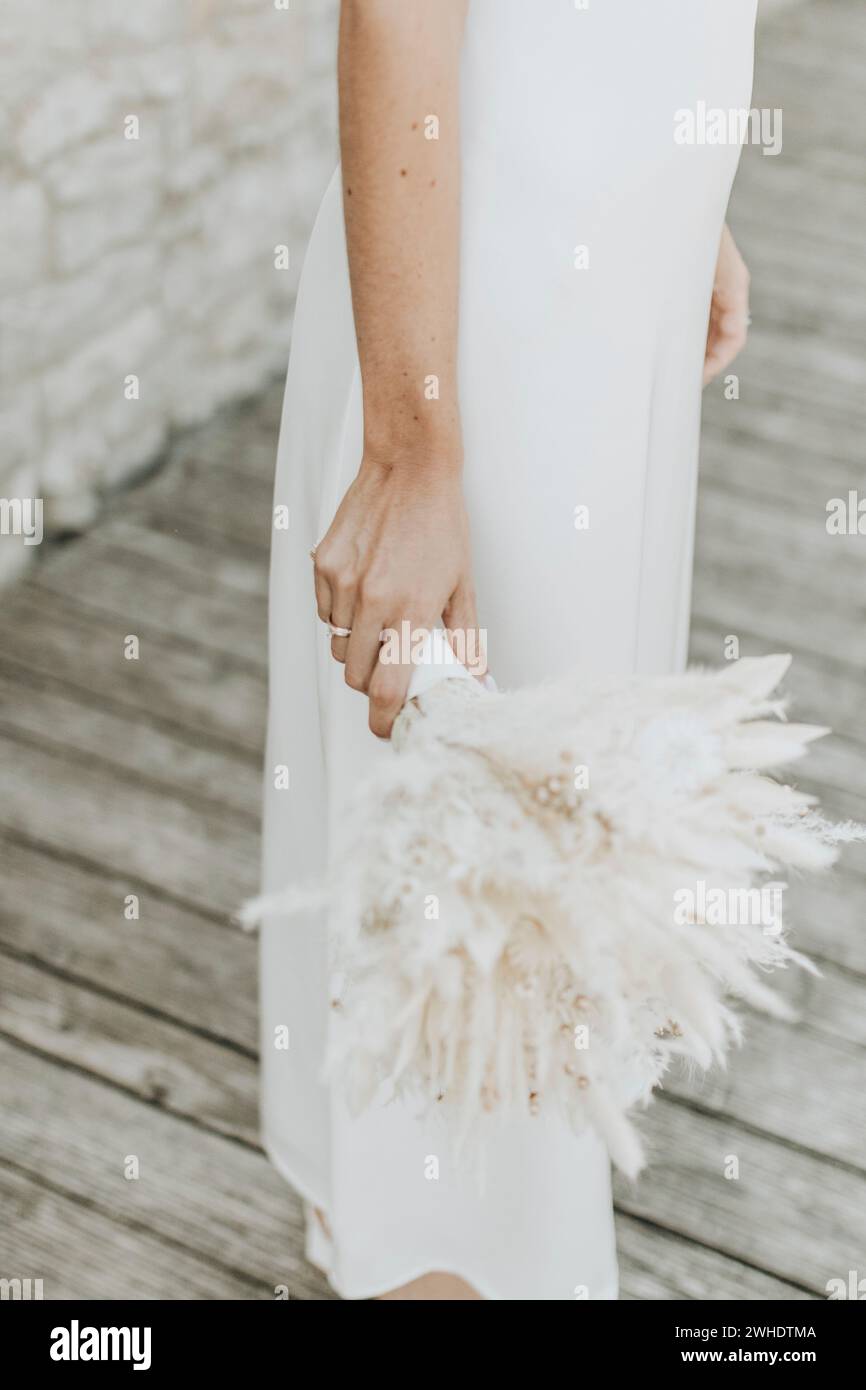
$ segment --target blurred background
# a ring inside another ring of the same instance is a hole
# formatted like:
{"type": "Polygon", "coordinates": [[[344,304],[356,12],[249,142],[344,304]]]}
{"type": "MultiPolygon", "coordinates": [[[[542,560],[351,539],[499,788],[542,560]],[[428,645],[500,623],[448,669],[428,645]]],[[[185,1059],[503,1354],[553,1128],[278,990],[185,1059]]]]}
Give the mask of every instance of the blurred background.
{"type": "Polygon", "coordinates": [[[5,496],[42,495],[47,529],[55,533],[92,523],[104,494],[159,457],[173,430],[207,420],[218,406],[256,391],[286,367],[296,283],[317,202],[336,161],[334,60],[336,0],[101,0],[3,0],[0,10],[3,134],[0,192],[4,209],[0,269],[4,457],[0,485],[5,496]],[[138,397],[130,396],[129,376],[138,377],[138,397]]]}
{"type": "MultiPolygon", "coordinates": [[[[265,620],[273,470],[296,284],[317,203],[335,164],[335,0],[2,0],[0,7],[0,252],[0,767],[0,1106],[0,1279],[39,1281],[44,1298],[331,1298],[323,1279],[304,1262],[300,1205],[262,1156],[257,1135],[255,944],[230,923],[235,906],[257,886],[260,779],[266,695],[265,620]],[[28,544],[21,518],[42,501],[42,544],[28,544]]],[[[866,739],[862,718],[866,639],[864,426],[866,422],[866,159],[861,132],[866,28],[859,0],[793,0],[761,6],[754,105],[784,112],[782,153],[745,149],[729,218],[753,275],[753,327],[747,352],[705,398],[691,658],[697,661],[791,650],[794,715],[833,726],[801,779],[837,817],[866,819],[866,739]],[[843,535],[827,528],[837,498],[847,517],[843,535]]],[[[866,853],[852,849],[832,878],[791,886],[786,904],[798,944],[818,962],[822,977],[786,975],[780,986],[800,1011],[797,1024],[749,1018],[747,1043],[726,1074],[704,1080],[673,1076],[643,1123],[653,1160],[639,1183],[616,1188],[624,1299],[817,1299],[866,1277],[866,940],[862,931],[866,853]]]]}

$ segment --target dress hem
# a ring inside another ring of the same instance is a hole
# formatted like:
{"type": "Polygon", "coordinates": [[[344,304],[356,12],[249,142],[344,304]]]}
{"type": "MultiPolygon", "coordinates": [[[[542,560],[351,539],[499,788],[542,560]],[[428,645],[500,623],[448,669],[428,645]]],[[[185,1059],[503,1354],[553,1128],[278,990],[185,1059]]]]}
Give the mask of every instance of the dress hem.
{"type": "MultiPolygon", "coordinates": [[[[469,1276],[464,1270],[453,1267],[448,1261],[425,1260],[408,1272],[403,1272],[382,1282],[374,1281],[367,1287],[349,1292],[330,1270],[317,1260],[311,1259],[308,1249],[304,1257],[324,1275],[334,1292],[347,1301],[361,1301],[375,1299],[429,1274],[438,1273],[461,1279],[467,1284],[485,1301],[525,1301],[508,1299],[486,1287],[485,1281],[469,1276]]],[[[317,1208],[331,1224],[328,1204],[304,1182],[298,1179],[293,1168],[263,1134],[262,1144],[267,1157],[281,1177],[296,1191],[303,1201],[317,1208]]],[[[618,1301],[618,1291],[588,1301],[618,1301]]]]}

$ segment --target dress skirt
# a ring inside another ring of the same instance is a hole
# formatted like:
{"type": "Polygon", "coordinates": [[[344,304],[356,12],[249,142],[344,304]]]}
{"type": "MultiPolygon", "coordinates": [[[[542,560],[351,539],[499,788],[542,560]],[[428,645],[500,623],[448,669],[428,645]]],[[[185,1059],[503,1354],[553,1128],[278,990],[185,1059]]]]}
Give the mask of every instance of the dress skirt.
{"type": "MultiPolygon", "coordinates": [[[[501,689],[577,670],[591,675],[668,672],[682,668],[687,651],[702,370],[714,266],[740,145],[700,140],[682,141],[683,112],[749,108],[756,0],[470,0],[462,60],[462,214],[458,373],[479,622],[487,630],[490,667],[501,689]]],[[[550,1116],[531,1117],[500,1134],[486,1157],[484,1181],[452,1167],[440,1115],[422,1119],[395,1102],[354,1118],[320,1076],[330,1007],[325,922],[312,915],[291,922],[269,917],[260,939],[263,1139],[275,1165],[302,1196],[325,1213],[331,1237],[312,1231],[313,1254],[344,1298],[369,1298],[433,1270],[457,1273],[488,1299],[616,1299],[618,1287],[608,1156],[592,1132],[578,1138],[550,1116]]],[[[324,873],[348,792],[391,750],[368,731],[366,700],[346,687],[316,610],[309,548],[324,534],[362,456],[362,407],[338,169],[325,194],[307,252],[298,297],[278,454],[274,504],[289,507],[290,526],[273,532],[270,602],[270,713],[266,764],[263,891],[270,893],[324,873]]]]}

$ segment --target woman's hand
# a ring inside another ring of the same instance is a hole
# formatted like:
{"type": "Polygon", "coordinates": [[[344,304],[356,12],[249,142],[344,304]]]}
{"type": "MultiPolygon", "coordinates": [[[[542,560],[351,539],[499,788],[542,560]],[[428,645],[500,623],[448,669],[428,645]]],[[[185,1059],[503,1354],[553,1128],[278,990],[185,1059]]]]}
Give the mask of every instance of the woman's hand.
{"type": "Polygon", "coordinates": [[[704,386],[728,367],[746,343],[749,323],[749,272],[726,224],[722,233],[714,281],[703,377],[704,386]]]}
{"type": "Polygon", "coordinates": [[[400,664],[380,659],[380,636],[387,629],[402,635],[407,621],[411,632],[430,630],[442,622],[449,631],[470,634],[466,644],[477,641],[477,620],[470,562],[469,537],[458,462],[401,457],[397,464],[366,455],[315,555],[316,598],[320,619],[351,630],[351,636],[331,638],[332,655],[345,664],[345,683],[369,696],[369,726],[379,737],[388,737],[404,701],[412,669],[408,652],[402,651],[400,664]]]}

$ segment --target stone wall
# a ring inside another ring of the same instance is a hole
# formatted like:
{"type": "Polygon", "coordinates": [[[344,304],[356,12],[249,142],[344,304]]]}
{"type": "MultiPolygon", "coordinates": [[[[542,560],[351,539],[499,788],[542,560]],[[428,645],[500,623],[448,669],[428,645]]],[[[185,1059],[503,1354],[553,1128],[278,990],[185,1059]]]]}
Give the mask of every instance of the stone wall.
{"type": "MultiPolygon", "coordinates": [[[[334,61],[336,0],[2,0],[0,7],[0,344],[0,498],[43,498],[45,533],[85,526],[97,515],[102,494],[158,457],[171,428],[203,420],[220,404],[253,391],[286,365],[294,290],[313,215],[336,158],[334,61]]],[[[13,570],[32,551],[4,535],[0,549],[0,572],[13,570]]]]}

